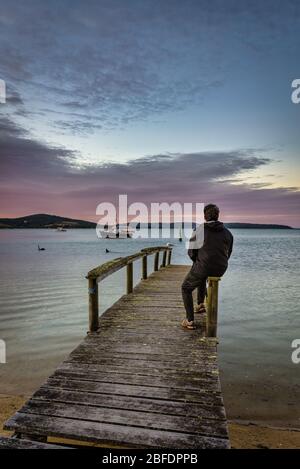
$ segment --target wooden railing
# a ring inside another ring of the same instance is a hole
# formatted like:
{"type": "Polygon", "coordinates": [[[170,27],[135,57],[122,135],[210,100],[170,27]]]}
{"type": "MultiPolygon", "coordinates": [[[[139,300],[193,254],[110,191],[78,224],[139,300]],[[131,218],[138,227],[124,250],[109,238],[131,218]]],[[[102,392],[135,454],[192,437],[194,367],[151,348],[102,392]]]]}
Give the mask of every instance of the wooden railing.
{"type": "MultiPolygon", "coordinates": [[[[163,246],[146,248],[132,255],[124,257],[120,257],[96,267],[87,274],[89,298],[89,331],[94,332],[98,330],[99,324],[99,300],[98,283],[110,275],[125,267],[126,267],[126,293],[129,294],[133,292],[133,262],[142,258],[142,280],[147,279],[148,273],[148,255],[155,255],[154,260],[154,272],[160,268],[171,264],[172,247],[163,246]],[[160,253],[162,253],[162,259],[160,267],[159,261],[160,253]]],[[[206,337],[217,337],[218,307],[218,287],[221,277],[208,277],[206,303],[207,318],[206,325],[206,337]]]]}
{"type": "Polygon", "coordinates": [[[98,330],[99,324],[99,302],[98,283],[110,275],[125,267],[127,275],[126,282],[127,295],[133,292],[133,262],[139,259],[142,259],[142,279],[147,279],[148,273],[148,264],[147,259],[149,255],[155,255],[154,260],[154,271],[158,271],[160,267],[165,267],[171,263],[172,248],[167,246],[159,246],[157,247],[151,247],[143,249],[139,252],[129,256],[116,258],[99,266],[88,272],[86,277],[88,280],[89,306],[89,331],[94,332],[98,330]],[[160,252],[163,253],[161,265],[159,267],[159,260],[160,252]]]}

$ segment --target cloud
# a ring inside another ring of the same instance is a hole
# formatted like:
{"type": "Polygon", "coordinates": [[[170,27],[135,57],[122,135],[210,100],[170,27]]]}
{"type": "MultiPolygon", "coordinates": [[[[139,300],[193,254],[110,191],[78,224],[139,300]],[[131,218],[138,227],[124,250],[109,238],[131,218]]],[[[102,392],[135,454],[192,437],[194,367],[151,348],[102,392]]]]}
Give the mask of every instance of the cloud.
{"type": "Polygon", "coordinates": [[[45,184],[49,178],[49,183],[61,172],[68,172],[70,167],[71,161],[74,161],[76,156],[75,152],[59,147],[52,146],[40,141],[31,138],[29,132],[6,117],[2,117],[0,121],[0,181],[4,184],[17,184],[20,180],[23,181],[33,182],[36,178],[41,180],[45,184]]]}
{"type": "Polygon", "coordinates": [[[300,224],[299,214],[300,192],[298,187],[269,188],[268,182],[259,184],[243,182],[245,175],[254,170],[268,165],[271,161],[262,150],[249,149],[219,152],[172,153],[145,156],[122,163],[108,162],[101,165],[76,166],[76,153],[65,148],[52,146],[32,138],[29,133],[8,119],[0,119],[0,179],[1,183],[0,206],[3,216],[9,213],[20,215],[26,213],[39,211],[84,218],[96,219],[96,207],[100,202],[107,201],[117,202],[118,194],[128,194],[129,202],[141,201],[147,204],[154,202],[214,202],[220,205],[225,219],[245,221],[259,221],[300,224]]]}
{"type": "MultiPolygon", "coordinates": [[[[121,0],[99,2],[91,0],[87,4],[77,0],[51,3],[28,0],[26,3],[4,0],[0,22],[0,75],[19,88],[26,89],[26,103],[36,99],[53,104],[53,112],[64,113],[65,132],[74,133],[74,127],[87,134],[86,118],[81,125],[71,116],[74,111],[84,112],[86,116],[99,113],[101,122],[94,122],[90,129],[121,127],[132,121],[148,120],[162,114],[198,104],[223,83],[236,61],[231,50],[236,49],[240,57],[249,53],[269,53],[284,33],[286,39],[295,33],[299,14],[299,5],[293,1],[279,2],[275,1],[254,2],[190,0],[141,1],[133,0],[128,3],[121,0]]],[[[53,127],[57,119],[54,115],[53,127]]]]}
{"type": "Polygon", "coordinates": [[[54,122],[54,125],[57,132],[62,134],[67,133],[78,136],[79,135],[83,136],[91,133],[95,130],[99,130],[102,129],[102,126],[98,124],[92,123],[88,121],[78,120],[66,121],[62,120],[58,120],[54,122]]]}
{"type": "Polygon", "coordinates": [[[16,106],[23,105],[24,103],[21,97],[19,92],[15,90],[8,90],[8,92],[6,98],[6,104],[13,105],[11,106],[16,106]]]}
{"type": "MultiPolygon", "coordinates": [[[[14,122],[7,117],[4,117],[0,118],[0,135],[3,142],[5,138],[8,138],[12,136],[17,136],[19,137],[26,134],[27,133],[24,128],[14,122]]],[[[2,158],[5,158],[5,154],[3,151],[2,158]]]]}

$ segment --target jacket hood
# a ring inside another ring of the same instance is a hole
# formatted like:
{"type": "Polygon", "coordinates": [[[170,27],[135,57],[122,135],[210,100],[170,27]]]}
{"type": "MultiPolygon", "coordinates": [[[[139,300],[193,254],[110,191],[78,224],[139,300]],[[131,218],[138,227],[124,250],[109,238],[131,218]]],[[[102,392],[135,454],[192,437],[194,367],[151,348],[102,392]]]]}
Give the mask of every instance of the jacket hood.
{"type": "Polygon", "coordinates": [[[218,221],[214,221],[214,222],[205,223],[205,227],[210,230],[213,231],[222,231],[224,228],[224,224],[222,222],[218,221]]]}

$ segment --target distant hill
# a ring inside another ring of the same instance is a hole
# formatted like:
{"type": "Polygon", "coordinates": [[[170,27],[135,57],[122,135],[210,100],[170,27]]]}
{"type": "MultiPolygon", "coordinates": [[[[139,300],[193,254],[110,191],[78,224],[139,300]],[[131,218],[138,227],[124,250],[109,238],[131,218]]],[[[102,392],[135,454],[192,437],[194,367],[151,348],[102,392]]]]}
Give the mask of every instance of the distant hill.
{"type": "MultiPolygon", "coordinates": [[[[244,223],[233,222],[231,223],[224,223],[227,228],[234,229],[294,229],[291,227],[286,225],[272,224],[264,224],[244,223]]],[[[161,223],[148,223],[148,228],[152,228],[150,227],[153,226],[153,228],[161,228],[167,224],[161,223]]],[[[180,227],[180,223],[170,223],[170,228],[179,227],[180,227]]],[[[147,227],[147,224],[141,224],[142,227],[147,227]]],[[[192,223],[193,228],[195,228],[196,224],[192,223]]]]}
{"type": "Polygon", "coordinates": [[[286,225],[270,224],[264,224],[246,223],[225,223],[226,228],[239,229],[266,229],[294,229],[291,227],[286,225]]]}
{"type": "Polygon", "coordinates": [[[12,229],[29,228],[27,229],[40,228],[45,228],[54,229],[59,227],[72,228],[96,228],[96,223],[91,222],[52,215],[46,214],[36,214],[18,218],[4,218],[0,219],[0,229],[10,228],[12,229]]]}
{"type": "MultiPolygon", "coordinates": [[[[45,228],[54,229],[59,227],[72,228],[95,228],[97,224],[93,222],[80,220],[46,214],[35,214],[18,218],[4,218],[0,219],[0,229],[14,229],[27,228],[31,229],[36,228],[45,228]]],[[[235,229],[293,229],[292,227],[284,225],[270,224],[239,223],[224,223],[228,228],[235,229]]],[[[153,228],[162,227],[163,223],[152,223],[153,228]]],[[[180,223],[171,223],[169,227],[174,228],[174,226],[180,227],[180,223]]],[[[148,223],[142,224],[141,227],[146,227],[148,223]]],[[[149,223],[147,227],[151,227],[151,223],[149,223]]]]}

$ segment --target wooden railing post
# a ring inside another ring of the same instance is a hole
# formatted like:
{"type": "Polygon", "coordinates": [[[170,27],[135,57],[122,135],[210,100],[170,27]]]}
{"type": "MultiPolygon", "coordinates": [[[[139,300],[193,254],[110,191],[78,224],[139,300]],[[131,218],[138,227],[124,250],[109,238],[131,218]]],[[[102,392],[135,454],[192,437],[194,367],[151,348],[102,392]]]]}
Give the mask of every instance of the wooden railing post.
{"type": "Polygon", "coordinates": [[[170,265],[171,263],[171,261],[172,249],[170,249],[168,250],[167,265],[170,265]]]}
{"type": "Polygon", "coordinates": [[[159,267],[159,251],[155,253],[154,264],[154,271],[158,271],[159,267]]]}
{"type": "Polygon", "coordinates": [[[207,314],[206,333],[207,337],[216,337],[217,335],[218,308],[218,285],[221,278],[219,277],[208,277],[207,301],[207,314]]]}
{"type": "Polygon", "coordinates": [[[165,249],[163,252],[163,257],[161,267],[165,267],[166,265],[167,252],[165,249]]]}
{"type": "Polygon", "coordinates": [[[127,294],[128,294],[132,293],[133,289],[133,263],[131,262],[129,263],[128,263],[126,268],[127,272],[127,294]]]}
{"type": "Polygon", "coordinates": [[[147,255],[144,255],[142,259],[142,279],[147,279],[147,255]]]}
{"type": "Polygon", "coordinates": [[[93,278],[89,278],[88,281],[89,304],[89,330],[90,332],[94,332],[98,330],[99,322],[99,314],[98,307],[99,309],[98,292],[98,288],[97,279],[93,278]]]}

